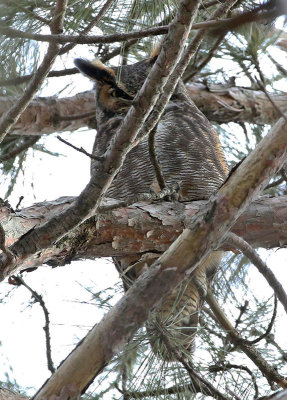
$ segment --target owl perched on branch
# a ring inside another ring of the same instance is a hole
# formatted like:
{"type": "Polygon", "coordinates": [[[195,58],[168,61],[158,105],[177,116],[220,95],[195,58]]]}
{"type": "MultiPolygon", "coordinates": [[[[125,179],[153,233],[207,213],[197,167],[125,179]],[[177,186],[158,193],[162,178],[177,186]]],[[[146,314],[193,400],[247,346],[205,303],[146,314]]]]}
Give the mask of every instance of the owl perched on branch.
{"type": "MultiPolygon", "coordinates": [[[[164,187],[179,184],[179,190],[177,194],[177,201],[186,201],[208,199],[224,181],[227,173],[226,163],[218,137],[210,123],[189,98],[182,81],[177,86],[157,126],[149,137],[143,140],[128,153],[123,165],[113,182],[107,193],[108,197],[122,200],[153,192],[158,192],[164,187]]],[[[222,256],[222,252],[216,251],[201,262],[190,278],[175,289],[163,301],[160,307],[153,312],[147,324],[147,329],[150,335],[150,342],[155,353],[165,360],[173,360],[174,356],[165,344],[162,335],[167,335],[170,343],[174,344],[183,354],[192,350],[200,312],[206,292],[207,286],[213,278],[222,256]]],[[[155,52],[151,57],[135,64],[118,67],[108,67],[97,61],[91,62],[84,59],[76,59],[75,64],[82,73],[96,82],[95,88],[97,133],[93,150],[93,155],[102,156],[108,148],[111,138],[115,135],[132,104],[134,98],[144,82],[157,57],[155,52]]],[[[123,277],[125,289],[137,278],[143,268],[152,264],[159,254],[146,254],[115,258],[114,262],[123,277]]],[[[92,174],[94,166],[92,161],[91,170],[92,174]]]]}

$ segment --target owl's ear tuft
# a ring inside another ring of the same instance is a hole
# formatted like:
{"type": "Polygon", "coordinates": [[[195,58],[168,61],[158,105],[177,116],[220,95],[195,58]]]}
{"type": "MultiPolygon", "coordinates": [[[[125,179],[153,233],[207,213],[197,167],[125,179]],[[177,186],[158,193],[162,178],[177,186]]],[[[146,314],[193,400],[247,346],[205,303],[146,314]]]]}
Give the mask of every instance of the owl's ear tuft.
{"type": "Polygon", "coordinates": [[[80,72],[89,78],[95,81],[104,83],[115,84],[115,74],[114,70],[106,66],[98,60],[96,60],[92,62],[88,60],[80,58],[76,58],[74,61],[75,66],[79,69],[80,72]]]}

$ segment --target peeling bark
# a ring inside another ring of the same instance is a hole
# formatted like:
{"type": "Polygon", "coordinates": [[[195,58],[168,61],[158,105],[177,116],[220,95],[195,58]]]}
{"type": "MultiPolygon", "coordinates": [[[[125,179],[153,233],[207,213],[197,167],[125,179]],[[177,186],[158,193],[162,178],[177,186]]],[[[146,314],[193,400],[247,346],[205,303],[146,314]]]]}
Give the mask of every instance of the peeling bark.
{"type": "MultiPolygon", "coordinates": [[[[207,201],[199,201],[188,203],[174,203],[170,202],[150,203],[138,203],[129,207],[119,208],[91,218],[70,233],[55,245],[30,257],[22,264],[21,269],[36,267],[45,263],[54,266],[64,265],[69,263],[73,260],[94,259],[100,257],[121,256],[137,254],[150,251],[164,252],[169,246],[182,232],[188,219],[203,208],[207,201]]],[[[251,204],[248,208],[238,219],[232,231],[243,238],[254,247],[272,248],[283,247],[287,245],[287,196],[275,197],[274,198],[263,196],[251,204]]],[[[38,226],[69,207],[73,201],[74,197],[63,197],[53,201],[37,203],[32,206],[15,213],[11,212],[6,206],[0,207],[0,221],[6,231],[6,246],[10,246],[20,237],[35,227],[38,226]]],[[[114,200],[109,200],[104,204],[113,204],[114,200]]],[[[223,245],[222,249],[229,249],[223,245]]]]}
{"type": "MultiPolygon", "coordinates": [[[[71,97],[62,98],[52,97],[40,97],[32,100],[27,108],[22,114],[18,120],[11,129],[10,134],[19,135],[37,135],[50,134],[56,132],[69,131],[73,131],[82,127],[86,127],[89,123],[89,120],[94,119],[91,116],[80,119],[71,119],[76,115],[95,111],[95,103],[93,90],[88,92],[83,92],[71,97]],[[72,120],[60,120],[64,117],[68,117],[72,120]]],[[[16,98],[12,97],[0,97],[0,116],[10,109],[15,102],[16,98]]]]}
{"type": "MultiPolygon", "coordinates": [[[[209,87],[202,84],[194,84],[186,84],[189,93],[192,99],[200,110],[204,113],[209,120],[219,123],[238,122],[243,122],[261,125],[272,124],[280,117],[279,113],[271,104],[264,92],[258,90],[254,90],[237,87],[225,87],[222,85],[212,85],[209,87]]],[[[271,94],[271,97],[274,102],[283,113],[287,110],[286,94],[271,94]]]]}

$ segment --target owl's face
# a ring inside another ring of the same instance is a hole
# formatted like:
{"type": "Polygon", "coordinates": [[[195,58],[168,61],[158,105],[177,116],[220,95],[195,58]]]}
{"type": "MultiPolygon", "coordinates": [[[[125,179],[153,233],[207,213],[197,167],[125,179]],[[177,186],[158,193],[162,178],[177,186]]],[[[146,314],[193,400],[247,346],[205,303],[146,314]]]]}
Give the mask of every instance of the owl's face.
{"type": "Polygon", "coordinates": [[[79,58],[75,60],[76,67],[86,76],[96,82],[95,91],[96,89],[96,98],[98,106],[106,112],[111,113],[125,113],[129,109],[136,94],[144,82],[157,56],[144,60],[132,65],[127,65],[120,67],[107,67],[98,60],[91,62],[85,59],[79,58]]]}

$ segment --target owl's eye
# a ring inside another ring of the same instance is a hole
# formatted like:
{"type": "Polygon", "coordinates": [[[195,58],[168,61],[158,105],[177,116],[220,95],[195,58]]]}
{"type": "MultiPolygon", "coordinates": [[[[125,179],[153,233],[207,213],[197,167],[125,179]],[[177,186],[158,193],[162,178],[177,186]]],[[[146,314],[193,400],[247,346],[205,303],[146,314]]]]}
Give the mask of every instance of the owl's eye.
{"type": "Polygon", "coordinates": [[[119,97],[116,89],[112,88],[109,90],[109,94],[112,96],[110,97],[119,97]]]}
{"type": "Polygon", "coordinates": [[[121,98],[123,100],[131,101],[133,98],[128,94],[126,92],[119,88],[115,88],[113,87],[109,89],[108,92],[109,93],[111,97],[117,98],[121,98]]]}

